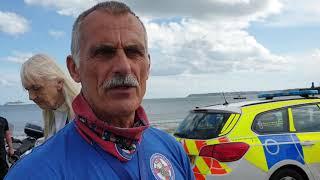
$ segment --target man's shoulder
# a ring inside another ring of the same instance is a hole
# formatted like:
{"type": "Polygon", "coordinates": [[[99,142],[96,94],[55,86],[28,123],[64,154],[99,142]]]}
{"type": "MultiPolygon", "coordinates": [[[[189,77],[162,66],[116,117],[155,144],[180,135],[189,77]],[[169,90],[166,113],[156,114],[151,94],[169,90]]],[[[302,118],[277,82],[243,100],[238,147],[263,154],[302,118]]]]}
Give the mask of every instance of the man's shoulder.
{"type": "Polygon", "coordinates": [[[144,137],[148,139],[151,138],[149,139],[164,141],[162,142],[173,144],[171,145],[178,144],[179,144],[174,137],[170,134],[162,130],[152,127],[149,127],[151,128],[148,128],[144,135],[144,137]]]}
{"type": "Polygon", "coordinates": [[[166,132],[162,130],[158,129],[154,127],[149,127],[146,132],[147,133],[155,134],[159,136],[167,138],[174,139],[173,136],[166,132]]]}
{"type": "Polygon", "coordinates": [[[70,123],[62,129],[60,130],[53,136],[48,139],[42,144],[35,148],[34,147],[34,152],[35,152],[40,155],[38,156],[48,155],[52,156],[56,154],[61,154],[62,152],[66,152],[66,149],[74,143],[75,143],[78,135],[76,131],[76,129],[74,123],[72,123],[74,122],[70,123]]]}
{"type": "Polygon", "coordinates": [[[51,174],[52,175],[56,176],[55,172],[53,171],[57,168],[52,168],[56,165],[50,163],[57,157],[52,154],[55,154],[54,151],[49,153],[48,148],[43,148],[47,146],[40,146],[35,148],[34,148],[31,153],[26,155],[23,157],[11,167],[5,179],[25,179],[25,180],[34,178],[35,177],[42,179],[47,178],[45,179],[50,179],[51,174]]]}
{"type": "Polygon", "coordinates": [[[34,148],[31,153],[26,155],[17,162],[10,170],[8,174],[8,179],[28,179],[22,174],[28,174],[33,176],[36,174],[40,179],[48,176],[49,175],[56,175],[57,171],[63,171],[64,167],[67,162],[66,155],[71,149],[69,148],[73,146],[73,144],[68,142],[72,139],[74,139],[74,128],[72,125],[68,125],[68,126],[58,132],[55,136],[51,137],[42,144],[34,148]]]}
{"type": "Polygon", "coordinates": [[[38,146],[33,148],[31,153],[25,155],[22,159],[18,161],[18,164],[27,164],[32,162],[32,161],[36,162],[40,161],[44,162],[49,161],[49,163],[51,159],[56,159],[58,155],[63,157],[63,154],[68,145],[69,144],[65,141],[69,141],[67,137],[70,132],[72,129],[67,128],[60,131],[56,134],[45,141],[45,142],[38,146]]]}
{"type": "Polygon", "coordinates": [[[179,167],[181,168],[176,168],[174,169],[178,171],[177,172],[181,170],[184,175],[186,179],[192,179],[190,174],[192,174],[192,172],[190,166],[189,160],[181,144],[170,134],[161,130],[151,127],[144,133],[144,137],[143,141],[145,154],[149,154],[150,157],[164,156],[160,158],[165,158],[175,167],[179,167]]]}
{"type": "Polygon", "coordinates": [[[163,131],[156,128],[150,127],[144,134],[144,139],[145,145],[150,146],[150,145],[155,147],[160,150],[160,149],[164,152],[170,152],[171,155],[177,158],[181,158],[181,155],[185,153],[182,146],[172,135],[168,133],[163,131]],[[171,153],[174,152],[173,154],[171,153]]]}

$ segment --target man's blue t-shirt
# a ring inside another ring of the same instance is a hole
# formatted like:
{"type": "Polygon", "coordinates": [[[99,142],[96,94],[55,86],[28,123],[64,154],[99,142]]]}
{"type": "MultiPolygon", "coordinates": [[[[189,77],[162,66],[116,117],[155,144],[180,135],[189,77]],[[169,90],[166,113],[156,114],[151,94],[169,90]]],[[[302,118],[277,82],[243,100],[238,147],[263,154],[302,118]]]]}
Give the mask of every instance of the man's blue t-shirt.
{"type": "Polygon", "coordinates": [[[72,179],[77,180],[104,180],[108,179],[113,180],[120,179],[124,177],[122,172],[114,169],[121,169],[129,173],[130,179],[174,179],[178,180],[183,179],[194,179],[188,158],[180,144],[171,136],[166,133],[151,127],[144,131],[141,144],[138,148],[139,153],[136,153],[130,161],[123,163],[115,163],[115,161],[120,162],[112,156],[101,149],[98,145],[89,143],[77,132],[74,121],[59,132],[53,137],[48,140],[43,144],[35,148],[31,154],[27,155],[11,168],[5,179],[10,180],[38,179],[49,180],[63,179],[70,180],[72,179]],[[114,164],[118,164],[122,168],[118,168],[114,164]]]}

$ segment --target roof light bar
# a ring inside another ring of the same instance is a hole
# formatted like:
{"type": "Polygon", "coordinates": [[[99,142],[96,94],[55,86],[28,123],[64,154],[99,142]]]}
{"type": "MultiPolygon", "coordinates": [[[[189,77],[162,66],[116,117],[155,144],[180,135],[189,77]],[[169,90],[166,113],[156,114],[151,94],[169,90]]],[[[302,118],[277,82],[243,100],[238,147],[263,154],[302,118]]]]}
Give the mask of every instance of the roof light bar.
{"type": "Polygon", "coordinates": [[[283,90],[285,91],[280,91],[272,93],[268,93],[258,94],[258,98],[274,99],[272,98],[276,97],[291,96],[296,96],[309,97],[311,95],[315,95],[319,94],[319,91],[317,90],[283,90]]]}

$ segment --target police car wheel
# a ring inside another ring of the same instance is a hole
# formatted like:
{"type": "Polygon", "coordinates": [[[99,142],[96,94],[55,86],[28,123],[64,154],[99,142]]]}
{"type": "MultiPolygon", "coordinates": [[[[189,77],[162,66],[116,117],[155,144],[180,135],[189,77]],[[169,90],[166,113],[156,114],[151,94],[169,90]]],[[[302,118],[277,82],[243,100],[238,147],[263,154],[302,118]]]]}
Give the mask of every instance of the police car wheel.
{"type": "Polygon", "coordinates": [[[270,180],[305,180],[303,176],[297,171],[293,169],[287,168],[285,169],[281,169],[275,172],[270,178],[270,180]]]}

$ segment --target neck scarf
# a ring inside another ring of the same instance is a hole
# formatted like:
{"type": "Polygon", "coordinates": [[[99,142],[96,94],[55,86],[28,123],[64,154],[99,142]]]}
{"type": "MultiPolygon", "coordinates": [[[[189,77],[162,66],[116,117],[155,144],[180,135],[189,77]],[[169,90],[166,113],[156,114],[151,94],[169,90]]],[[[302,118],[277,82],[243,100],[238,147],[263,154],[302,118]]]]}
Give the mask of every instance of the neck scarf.
{"type": "Polygon", "coordinates": [[[72,104],[76,117],[75,121],[77,130],[82,137],[91,144],[95,143],[99,145],[103,150],[109,153],[114,156],[121,161],[124,162],[130,161],[137,149],[137,146],[140,144],[143,131],[149,127],[149,123],[146,115],[144,110],[141,106],[135,111],[135,115],[134,124],[132,128],[125,128],[115,127],[109,124],[105,121],[98,119],[85,99],[82,94],[79,94],[74,100],[72,104]]]}

